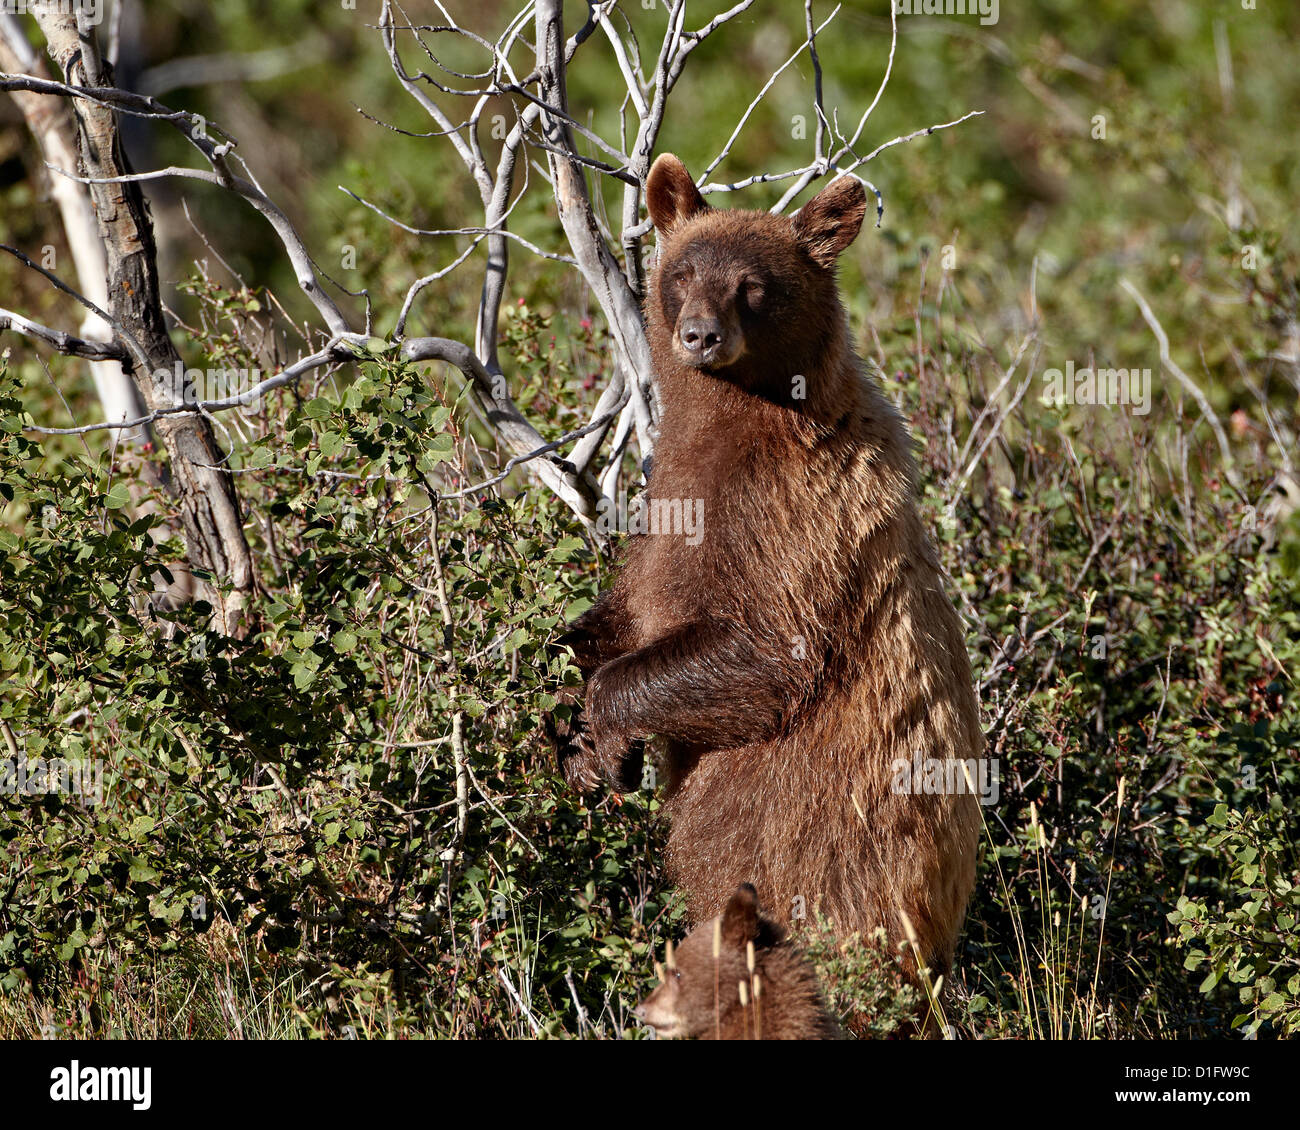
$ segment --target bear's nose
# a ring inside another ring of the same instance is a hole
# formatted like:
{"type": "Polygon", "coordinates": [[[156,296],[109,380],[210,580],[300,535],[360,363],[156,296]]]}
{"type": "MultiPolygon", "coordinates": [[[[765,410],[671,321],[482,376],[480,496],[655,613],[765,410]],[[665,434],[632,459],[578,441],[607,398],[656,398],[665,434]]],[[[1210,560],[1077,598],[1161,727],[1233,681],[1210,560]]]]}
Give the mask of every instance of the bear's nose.
{"type": "Polygon", "coordinates": [[[683,321],[679,331],[679,336],[681,343],[687,352],[703,361],[708,359],[716,353],[723,339],[722,325],[717,318],[693,317],[683,321]]]}

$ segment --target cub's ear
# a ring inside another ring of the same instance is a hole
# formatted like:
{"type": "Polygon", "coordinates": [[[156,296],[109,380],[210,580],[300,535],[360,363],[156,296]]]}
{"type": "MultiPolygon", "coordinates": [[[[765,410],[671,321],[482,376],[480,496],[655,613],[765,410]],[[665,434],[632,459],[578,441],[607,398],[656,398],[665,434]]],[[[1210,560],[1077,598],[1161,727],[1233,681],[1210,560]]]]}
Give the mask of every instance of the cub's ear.
{"type": "Polygon", "coordinates": [[[843,176],[833,182],[819,194],[805,204],[792,221],[795,234],[814,260],[824,268],[831,268],[840,254],[856,237],[860,230],[866,211],[866,195],[862,185],[855,177],[843,176]]]}
{"type": "Polygon", "coordinates": [[[665,234],[708,207],[683,163],[674,154],[662,154],[655,161],[648,175],[646,186],[647,207],[654,226],[661,234],[665,234]]]}
{"type": "Polygon", "coordinates": [[[753,885],[746,883],[739,886],[729,901],[723,913],[721,928],[723,937],[729,946],[736,949],[743,949],[747,943],[758,939],[761,929],[761,920],[757,892],[753,885]]]}

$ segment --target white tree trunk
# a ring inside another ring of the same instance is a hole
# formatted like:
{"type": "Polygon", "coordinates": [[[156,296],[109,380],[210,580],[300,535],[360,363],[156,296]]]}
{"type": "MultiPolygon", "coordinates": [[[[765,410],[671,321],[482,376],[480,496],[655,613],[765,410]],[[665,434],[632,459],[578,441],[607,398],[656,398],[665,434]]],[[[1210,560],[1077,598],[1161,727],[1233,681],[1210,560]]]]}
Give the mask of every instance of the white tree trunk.
{"type": "MultiPolygon", "coordinates": [[[[79,292],[102,309],[108,308],[107,261],[87,185],[50,170],[50,194],[58,208],[71,254],[79,292]]],[[[12,93],[47,165],[75,174],[77,170],[76,130],[70,108],[64,101],[24,92],[12,93]]],[[[91,370],[105,422],[140,418],[146,411],[134,385],[117,361],[90,361],[91,370]]],[[[50,78],[45,61],[30,45],[18,16],[0,11],[0,70],[50,78]]],[[[111,340],[114,332],[105,320],[88,310],[79,328],[79,335],[86,340],[111,340]]],[[[113,430],[118,442],[140,443],[146,438],[143,428],[113,430]]]]}

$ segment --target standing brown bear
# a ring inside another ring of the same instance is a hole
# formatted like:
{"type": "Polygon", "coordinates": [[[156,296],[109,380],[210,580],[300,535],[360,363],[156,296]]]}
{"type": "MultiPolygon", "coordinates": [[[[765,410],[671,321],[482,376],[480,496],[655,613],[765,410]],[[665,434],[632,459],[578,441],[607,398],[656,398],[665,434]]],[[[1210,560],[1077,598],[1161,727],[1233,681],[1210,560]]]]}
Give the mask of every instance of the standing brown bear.
{"type": "Polygon", "coordinates": [[[568,783],[587,791],[606,781],[625,791],[639,786],[643,739],[655,734],[666,745],[669,868],[697,924],[720,914],[740,883],[751,882],[782,923],[822,909],[841,937],[883,926],[896,944],[904,938],[903,913],[914,927],[922,962],[936,974],[948,970],[973,880],[980,817],[976,798],[967,791],[895,791],[896,763],[940,765],[979,758],[984,744],[960,622],[943,589],[940,566],[915,507],[916,471],[905,424],[853,353],[835,278],[836,259],[861,228],[867,204],[861,183],[847,176],[835,181],[791,219],[761,212],[710,209],[679,159],[664,154],[649,172],[646,197],[660,246],[645,308],[662,409],[646,510],[666,520],[631,541],[616,581],[565,637],[586,680],[583,711],[561,726],[560,762],[568,783]],[[665,519],[692,503],[703,533],[665,519]]]}

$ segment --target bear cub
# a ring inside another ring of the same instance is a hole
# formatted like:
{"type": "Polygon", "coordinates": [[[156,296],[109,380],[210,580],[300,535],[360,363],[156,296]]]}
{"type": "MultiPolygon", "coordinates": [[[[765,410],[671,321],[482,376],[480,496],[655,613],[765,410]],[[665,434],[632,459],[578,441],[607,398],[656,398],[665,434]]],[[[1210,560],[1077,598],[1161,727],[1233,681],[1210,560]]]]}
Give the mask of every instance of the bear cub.
{"type": "Polygon", "coordinates": [[[660,972],[661,983],[637,1008],[634,1014],[662,1038],[797,1040],[840,1039],[845,1035],[824,1004],[811,965],[794,948],[781,927],[761,911],[754,887],[743,883],[731,898],[720,919],[697,927],[674,952],[671,948],[660,972]]]}

